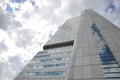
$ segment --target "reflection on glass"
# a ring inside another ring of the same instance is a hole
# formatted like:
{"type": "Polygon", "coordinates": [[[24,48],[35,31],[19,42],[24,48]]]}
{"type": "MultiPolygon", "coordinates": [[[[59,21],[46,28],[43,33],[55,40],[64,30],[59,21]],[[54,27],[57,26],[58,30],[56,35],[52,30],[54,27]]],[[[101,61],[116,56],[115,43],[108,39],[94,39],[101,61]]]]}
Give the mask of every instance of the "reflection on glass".
{"type": "Polygon", "coordinates": [[[113,68],[115,67],[111,68],[108,68],[104,69],[105,74],[106,73],[110,73],[111,71],[111,73],[116,72],[120,72],[120,68],[116,67],[118,68],[113,68]]]}
{"type": "Polygon", "coordinates": [[[27,72],[24,72],[19,74],[19,77],[23,77],[34,76],[61,76],[65,75],[65,71],[49,71],[45,72],[29,72],[31,73],[27,72]]]}
{"type": "Polygon", "coordinates": [[[59,48],[44,50],[46,51],[38,52],[37,54],[30,62],[25,68],[24,70],[26,71],[21,73],[18,75],[22,77],[35,76],[33,77],[40,76],[54,76],[52,77],[56,76],[60,76],[65,77],[66,71],[67,73],[68,60],[70,59],[70,55],[72,50],[72,46],[69,46],[65,47],[59,48]],[[58,70],[59,71],[54,71],[54,70],[58,70]],[[62,68],[62,72],[61,70],[62,68]]]}
{"type": "Polygon", "coordinates": [[[108,78],[120,78],[120,73],[112,73],[108,74],[105,74],[105,77],[108,78]]]}
{"type": "Polygon", "coordinates": [[[101,60],[103,66],[104,76],[107,78],[120,78],[120,68],[117,63],[117,62],[110,49],[102,36],[100,32],[97,28],[95,24],[94,23],[91,27],[91,28],[93,31],[93,35],[96,41],[97,45],[96,45],[98,50],[99,56],[101,60]],[[114,66],[118,65],[116,66],[118,67],[112,67],[111,64],[113,64],[114,66]],[[115,63],[116,65],[114,65],[115,63]]]}
{"type": "Polygon", "coordinates": [[[49,68],[66,68],[67,67],[67,63],[58,63],[56,64],[51,64],[39,65],[35,65],[27,66],[26,69],[32,69],[30,70],[36,69],[49,68]]]}

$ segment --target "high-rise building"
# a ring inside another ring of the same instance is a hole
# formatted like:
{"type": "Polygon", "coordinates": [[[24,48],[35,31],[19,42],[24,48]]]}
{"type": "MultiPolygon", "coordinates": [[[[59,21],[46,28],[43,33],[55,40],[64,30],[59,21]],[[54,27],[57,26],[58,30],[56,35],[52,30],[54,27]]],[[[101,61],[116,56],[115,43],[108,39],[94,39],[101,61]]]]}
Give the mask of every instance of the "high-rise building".
{"type": "Polygon", "coordinates": [[[104,18],[93,10],[87,10],[83,11],[80,17],[78,17],[70,19],[64,23],[51,39],[48,41],[44,47],[44,51],[41,51],[37,53],[34,57],[27,65],[19,74],[15,79],[16,80],[120,80],[120,29],[109,21],[104,18]]]}

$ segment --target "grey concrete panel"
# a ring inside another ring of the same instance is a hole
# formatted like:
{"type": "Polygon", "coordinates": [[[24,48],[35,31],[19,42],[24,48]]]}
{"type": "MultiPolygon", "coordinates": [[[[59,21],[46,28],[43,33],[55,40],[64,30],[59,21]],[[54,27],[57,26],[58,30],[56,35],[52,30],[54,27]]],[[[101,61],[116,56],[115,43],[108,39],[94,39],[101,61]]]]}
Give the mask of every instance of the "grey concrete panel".
{"type": "Polygon", "coordinates": [[[82,67],[75,67],[74,70],[74,75],[73,79],[82,79],[83,73],[82,69],[83,71],[82,67]]]}
{"type": "Polygon", "coordinates": [[[84,57],[77,57],[75,62],[75,66],[82,66],[83,64],[83,59],[82,58],[84,57]]]}
{"type": "Polygon", "coordinates": [[[93,65],[91,66],[92,72],[92,78],[101,78],[99,79],[104,78],[104,76],[100,65],[93,65]]]}
{"type": "Polygon", "coordinates": [[[83,55],[83,49],[81,48],[82,49],[77,49],[76,52],[76,57],[84,56],[83,55]]]}
{"type": "Polygon", "coordinates": [[[91,65],[90,60],[90,56],[84,56],[83,59],[83,66],[86,65],[91,65]]]}
{"type": "Polygon", "coordinates": [[[92,55],[94,56],[90,56],[91,60],[91,65],[100,64],[101,64],[101,62],[99,56],[100,55],[92,55]]]}
{"type": "Polygon", "coordinates": [[[91,69],[91,66],[83,66],[83,79],[86,78],[92,78],[92,73],[93,73],[91,69]]]}

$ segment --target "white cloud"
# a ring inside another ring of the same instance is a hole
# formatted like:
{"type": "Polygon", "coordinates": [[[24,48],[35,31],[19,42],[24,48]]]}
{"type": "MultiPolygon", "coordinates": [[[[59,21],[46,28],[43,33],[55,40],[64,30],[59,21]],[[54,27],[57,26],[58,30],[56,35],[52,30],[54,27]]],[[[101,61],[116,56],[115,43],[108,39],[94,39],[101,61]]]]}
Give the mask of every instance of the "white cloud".
{"type": "Polygon", "coordinates": [[[8,51],[8,47],[5,45],[4,41],[1,41],[0,44],[0,55],[1,53],[1,52],[8,51]]]}
{"type": "Polygon", "coordinates": [[[0,24],[0,29],[6,30],[8,28],[8,24],[10,24],[9,19],[10,18],[8,14],[3,11],[1,7],[0,9],[0,22],[1,26],[0,24]]]}
{"type": "Polygon", "coordinates": [[[115,24],[119,27],[120,27],[120,18],[119,20],[120,16],[120,13],[119,15],[120,11],[120,1],[118,0],[84,0],[83,3],[85,6],[85,8],[90,8],[96,11],[103,16],[115,24]],[[107,13],[106,11],[107,9],[107,13]]]}
{"type": "Polygon", "coordinates": [[[25,2],[21,3],[12,3],[8,1],[10,0],[0,0],[0,7],[1,5],[0,12],[0,23],[1,21],[0,28],[0,48],[1,46],[0,53],[0,59],[1,67],[0,72],[1,72],[0,76],[0,80],[12,80],[27,63],[36,53],[37,51],[42,50],[42,47],[49,38],[53,35],[60,25],[62,25],[66,19],[76,16],[79,16],[82,10],[83,10],[86,8],[91,8],[93,9],[102,15],[116,24],[120,26],[120,19],[119,21],[120,15],[120,4],[119,0],[73,0],[27,0],[25,2]],[[115,9],[113,13],[110,13],[110,11],[106,12],[105,10],[111,4],[115,5],[115,9]],[[7,3],[8,4],[9,4],[13,10],[13,13],[8,12],[10,11],[5,11],[7,3]],[[15,9],[17,8],[18,10],[15,9]]]}
{"type": "Polygon", "coordinates": [[[119,0],[115,0],[114,2],[113,0],[113,4],[115,7],[114,11],[110,16],[112,17],[109,17],[110,20],[120,27],[120,18],[119,20],[120,16],[120,1],[119,0]]]}

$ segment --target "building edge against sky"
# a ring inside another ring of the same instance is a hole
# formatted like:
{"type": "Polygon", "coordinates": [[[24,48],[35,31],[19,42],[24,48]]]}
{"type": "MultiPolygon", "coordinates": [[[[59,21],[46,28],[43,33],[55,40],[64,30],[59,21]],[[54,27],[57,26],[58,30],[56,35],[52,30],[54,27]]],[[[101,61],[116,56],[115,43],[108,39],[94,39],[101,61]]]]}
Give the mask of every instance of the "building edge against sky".
{"type": "Polygon", "coordinates": [[[82,12],[81,16],[70,19],[63,24],[62,26],[55,34],[46,44],[43,48],[44,48],[44,51],[41,51],[37,53],[34,57],[27,65],[19,74],[14,80],[120,80],[120,28],[119,28],[110,22],[94,11],[89,9],[82,12]]]}

